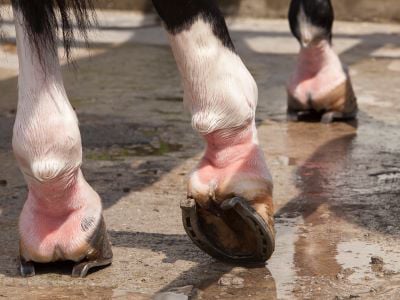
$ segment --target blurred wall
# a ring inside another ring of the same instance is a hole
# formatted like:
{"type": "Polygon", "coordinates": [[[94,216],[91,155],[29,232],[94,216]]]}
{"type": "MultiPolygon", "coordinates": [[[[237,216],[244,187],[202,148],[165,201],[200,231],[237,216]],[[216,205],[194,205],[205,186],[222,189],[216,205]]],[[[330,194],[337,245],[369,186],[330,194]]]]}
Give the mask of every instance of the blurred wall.
{"type": "MultiPolygon", "coordinates": [[[[336,13],[337,19],[346,20],[381,21],[393,21],[400,22],[400,0],[332,0],[336,13]]],[[[224,13],[230,15],[248,17],[258,17],[279,18],[286,17],[288,7],[290,0],[218,0],[224,13]]],[[[151,13],[152,9],[151,0],[94,0],[98,8],[137,10],[151,13]]]]}

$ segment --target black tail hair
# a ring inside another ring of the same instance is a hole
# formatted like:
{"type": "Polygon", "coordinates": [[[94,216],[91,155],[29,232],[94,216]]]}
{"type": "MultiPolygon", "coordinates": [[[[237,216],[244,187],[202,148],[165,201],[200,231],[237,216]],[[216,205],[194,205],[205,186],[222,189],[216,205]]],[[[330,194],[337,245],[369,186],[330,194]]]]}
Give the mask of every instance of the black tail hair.
{"type": "Polygon", "coordinates": [[[63,39],[64,46],[68,60],[70,60],[71,46],[74,40],[74,23],[87,42],[87,31],[90,26],[96,23],[96,18],[93,7],[92,0],[12,0],[13,7],[22,13],[26,26],[27,33],[32,46],[38,50],[39,59],[41,59],[40,54],[40,49],[44,47],[51,49],[55,49],[55,44],[58,38],[53,33],[61,30],[63,39]],[[60,24],[57,19],[58,13],[60,17],[60,24]]]}

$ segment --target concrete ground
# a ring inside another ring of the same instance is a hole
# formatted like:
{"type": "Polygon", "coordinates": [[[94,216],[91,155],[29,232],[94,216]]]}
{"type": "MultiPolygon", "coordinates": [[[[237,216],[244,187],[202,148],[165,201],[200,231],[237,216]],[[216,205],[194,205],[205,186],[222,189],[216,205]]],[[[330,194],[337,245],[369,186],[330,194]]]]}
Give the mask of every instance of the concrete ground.
{"type": "Polygon", "coordinates": [[[257,118],[260,139],[274,177],[275,191],[277,238],[276,252],[265,268],[247,269],[218,263],[200,251],[189,241],[182,228],[179,201],[185,197],[186,177],[201,155],[204,143],[191,129],[189,115],[184,111],[179,76],[163,31],[154,17],[114,12],[100,15],[100,30],[93,32],[91,50],[85,50],[83,41],[78,41],[75,55],[78,68],[63,66],[67,91],[79,117],[84,147],[84,174],[103,199],[106,220],[114,248],[115,259],[112,266],[91,274],[86,279],[71,279],[69,265],[41,266],[36,277],[26,279],[20,278],[17,269],[18,241],[17,226],[18,216],[26,196],[26,188],[11,151],[12,126],[16,110],[17,58],[11,19],[6,16],[4,29],[7,37],[0,47],[0,263],[0,298],[23,299],[65,299],[69,298],[114,299],[185,299],[189,297],[203,299],[400,299],[400,25],[336,22],[334,44],[344,63],[349,64],[360,107],[359,122],[327,125],[316,123],[287,123],[285,115],[286,106],[285,83],[293,67],[298,47],[290,34],[286,20],[231,19],[229,25],[238,51],[258,83],[260,94],[257,118]]]}
{"type": "MultiPolygon", "coordinates": [[[[378,5],[375,0],[335,0],[331,2],[334,7],[336,19],[349,21],[400,22],[400,2],[397,0],[380,0],[378,5]]],[[[291,0],[217,0],[217,2],[223,12],[227,15],[237,17],[266,18],[286,18],[291,0]]],[[[104,9],[108,9],[125,10],[141,12],[153,12],[153,6],[150,0],[120,0],[116,1],[112,0],[95,0],[94,5],[99,8],[104,9]]]]}

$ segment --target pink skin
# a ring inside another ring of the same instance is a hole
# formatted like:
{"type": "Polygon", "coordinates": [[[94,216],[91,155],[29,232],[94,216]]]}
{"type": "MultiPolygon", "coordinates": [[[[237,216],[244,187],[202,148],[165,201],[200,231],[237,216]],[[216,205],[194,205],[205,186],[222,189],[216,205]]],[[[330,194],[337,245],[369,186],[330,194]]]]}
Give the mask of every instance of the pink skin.
{"type": "Polygon", "coordinates": [[[96,192],[90,187],[83,177],[81,171],[77,170],[67,179],[63,178],[57,179],[47,183],[29,182],[29,192],[27,200],[22,211],[20,219],[21,253],[25,259],[40,262],[47,262],[66,259],[79,261],[89,248],[87,242],[100,219],[101,209],[100,199],[96,192]],[[91,221],[91,225],[86,232],[82,230],[81,222],[85,218],[91,221]]]}
{"type": "Polygon", "coordinates": [[[255,126],[249,126],[243,129],[229,130],[221,130],[205,135],[204,137],[207,143],[206,151],[202,159],[196,168],[192,173],[189,183],[189,195],[195,198],[200,205],[205,204],[211,199],[217,202],[221,202],[229,197],[236,196],[241,196],[250,201],[266,199],[270,201],[272,197],[272,180],[265,161],[264,155],[256,140],[255,136],[256,130],[255,126]]]}
{"type": "Polygon", "coordinates": [[[339,58],[332,48],[329,42],[325,40],[321,40],[316,43],[310,44],[310,46],[301,48],[295,70],[288,84],[288,93],[305,105],[307,104],[310,94],[314,100],[323,99],[327,94],[346,81],[347,77],[339,58]]]}
{"type": "Polygon", "coordinates": [[[19,220],[20,244],[20,254],[25,260],[45,263],[60,260],[71,260],[78,261],[86,255],[90,248],[88,243],[100,221],[102,208],[99,196],[89,185],[85,180],[80,169],[82,161],[82,147],[77,118],[68,100],[63,84],[61,70],[56,52],[46,48],[42,48],[41,55],[46,62],[45,66],[41,64],[36,53],[29,40],[24,25],[24,19],[18,11],[14,10],[20,72],[18,83],[19,89],[18,106],[13,135],[13,148],[16,159],[28,185],[29,192],[19,220]]]}

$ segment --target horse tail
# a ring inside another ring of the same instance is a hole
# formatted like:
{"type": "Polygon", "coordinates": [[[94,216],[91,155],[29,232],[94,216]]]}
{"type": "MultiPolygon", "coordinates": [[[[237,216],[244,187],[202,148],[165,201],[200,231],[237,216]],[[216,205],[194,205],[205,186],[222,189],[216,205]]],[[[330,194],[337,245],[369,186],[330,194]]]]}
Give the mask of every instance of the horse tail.
{"type": "Polygon", "coordinates": [[[87,42],[87,30],[94,24],[96,24],[96,18],[93,5],[92,0],[12,0],[13,7],[21,13],[24,20],[27,33],[31,44],[39,53],[43,47],[53,49],[57,41],[57,36],[55,33],[62,32],[63,43],[67,58],[70,59],[71,49],[74,39],[74,28],[77,28],[79,32],[87,42]],[[60,22],[58,22],[58,15],[60,18],[60,22]]]}

